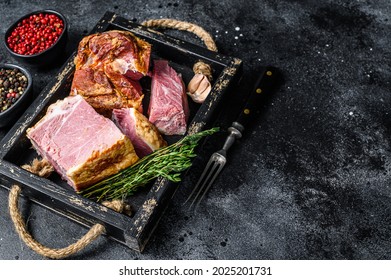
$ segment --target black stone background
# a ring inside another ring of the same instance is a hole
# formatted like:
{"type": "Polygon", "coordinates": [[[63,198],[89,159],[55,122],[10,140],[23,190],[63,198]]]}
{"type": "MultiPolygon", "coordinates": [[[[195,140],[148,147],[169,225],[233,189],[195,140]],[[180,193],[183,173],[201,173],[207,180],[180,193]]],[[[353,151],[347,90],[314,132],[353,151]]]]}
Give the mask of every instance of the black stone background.
{"type": "MultiPolygon", "coordinates": [[[[280,89],[267,98],[260,109],[259,115],[242,139],[237,142],[229,153],[229,162],[196,215],[187,215],[182,206],[197,175],[198,169],[180,187],[143,253],[138,253],[104,237],[100,238],[83,251],[73,256],[74,259],[390,259],[391,255],[391,150],[390,145],[391,127],[390,110],[391,100],[390,67],[391,2],[387,0],[329,1],[264,0],[184,1],[100,1],[84,0],[80,1],[0,1],[0,30],[3,37],[8,26],[25,13],[45,8],[55,9],[63,13],[70,22],[70,40],[66,50],[67,57],[75,49],[79,41],[108,10],[139,23],[144,20],[154,18],[174,18],[200,24],[213,35],[221,53],[240,58],[244,61],[243,78],[237,90],[228,101],[219,122],[225,130],[263,65],[272,65],[279,69],[283,77],[280,89]]],[[[23,201],[22,206],[30,230],[37,240],[50,247],[65,247],[86,233],[87,229],[28,201],[23,201]]],[[[8,191],[0,187],[0,259],[43,259],[21,241],[14,230],[7,208],[8,191]]],[[[58,71],[63,61],[49,70],[32,70],[34,82],[34,93],[38,94],[58,71]]],[[[170,35],[201,45],[195,36],[168,30],[170,35]]],[[[1,45],[0,62],[15,62],[1,45]]],[[[217,139],[223,137],[220,133],[210,150],[220,148],[217,139]]],[[[206,160],[206,154],[197,159],[202,166],[206,160]]]]}

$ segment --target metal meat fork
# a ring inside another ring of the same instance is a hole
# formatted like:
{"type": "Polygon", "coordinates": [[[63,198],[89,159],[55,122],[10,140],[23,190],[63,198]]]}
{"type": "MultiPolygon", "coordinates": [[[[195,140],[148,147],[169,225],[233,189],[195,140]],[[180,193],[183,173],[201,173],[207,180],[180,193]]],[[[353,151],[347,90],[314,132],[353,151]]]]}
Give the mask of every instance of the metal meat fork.
{"type": "Polygon", "coordinates": [[[208,191],[215,180],[223,168],[226,163],[227,158],[226,156],[228,149],[232,146],[236,139],[238,139],[242,137],[243,126],[239,122],[234,122],[228,129],[229,133],[230,133],[226,140],[222,149],[218,151],[213,153],[208,162],[200,178],[197,183],[192,192],[189,196],[185,203],[189,202],[191,198],[196,195],[189,206],[190,210],[194,205],[194,209],[196,209],[203,198],[208,191]]]}
{"type": "Polygon", "coordinates": [[[237,119],[228,129],[229,134],[221,150],[213,153],[208,162],[195,187],[185,202],[185,204],[191,201],[189,208],[196,210],[199,205],[226,163],[227,159],[227,152],[232,145],[234,144],[235,140],[241,138],[245,127],[248,123],[254,114],[260,101],[262,100],[261,96],[268,90],[270,89],[274,82],[274,70],[267,66],[257,81],[254,89],[249,96],[245,106],[237,119]]]}

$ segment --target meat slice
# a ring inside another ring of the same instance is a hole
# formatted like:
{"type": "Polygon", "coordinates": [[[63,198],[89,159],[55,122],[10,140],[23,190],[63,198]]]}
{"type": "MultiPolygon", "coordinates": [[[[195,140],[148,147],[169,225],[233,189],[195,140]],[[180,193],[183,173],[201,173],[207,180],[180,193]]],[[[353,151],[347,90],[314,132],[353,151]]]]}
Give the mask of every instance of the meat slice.
{"type": "Polygon", "coordinates": [[[111,120],[98,114],[80,95],[68,97],[53,104],[49,107],[45,116],[36,124],[27,130],[27,136],[31,141],[33,146],[42,157],[47,159],[53,166],[56,171],[77,191],[93,184],[135,163],[138,159],[131,142],[116,126],[111,120]]]}
{"type": "Polygon", "coordinates": [[[142,107],[143,92],[138,80],[148,74],[151,51],[151,45],[145,41],[137,37],[132,32],[124,31],[113,30],[95,34],[84,37],[79,44],[77,55],[74,60],[76,68],[72,83],[70,95],[81,95],[99,112],[108,116],[112,109],[126,107],[133,107],[141,111],[142,107]]]}
{"type": "Polygon", "coordinates": [[[167,146],[166,142],[162,136],[153,124],[142,114],[133,108],[125,108],[121,109],[113,109],[113,120],[124,134],[129,138],[134,146],[137,155],[141,158],[147,155],[160,148],[167,146]]]}
{"type": "Polygon", "coordinates": [[[164,60],[155,60],[152,75],[151,96],[148,111],[149,117],[149,121],[155,125],[160,132],[166,135],[182,135],[186,133],[189,111],[187,97],[184,84],[181,77],[173,68],[169,66],[168,61],[164,60]]]}

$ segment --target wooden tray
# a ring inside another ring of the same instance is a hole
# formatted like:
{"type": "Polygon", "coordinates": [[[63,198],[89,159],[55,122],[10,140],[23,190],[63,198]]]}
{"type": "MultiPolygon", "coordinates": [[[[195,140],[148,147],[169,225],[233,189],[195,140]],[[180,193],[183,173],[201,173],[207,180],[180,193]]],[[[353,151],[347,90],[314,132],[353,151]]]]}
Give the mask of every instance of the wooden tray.
{"type": "MultiPolygon", "coordinates": [[[[165,179],[161,178],[137,192],[135,196],[130,199],[135,212],[132,217],[118,213],[94,201],[80,196],[55,173],[46,179],[30,173],[19,167],[23,164],[28,163],[34,158],[38,157],[26,136],[26,129],[34,125],[45,113],[48,106],[57,100],[68,96],[74,72],[74,62],[75,52],[67,61],[52,82],[48,84],[13,127],[9,131],[0,143],[0,185],[8,189],[13,183],[22,186],[22,194],[37,203],[88,227],[101,222],[105,227],[107,236],[137,251],[142,251],[178,186],[165,179]]],[[[152,44],[152,57],[167,59],[173,67],[182,75],[186,85],[193,75],[192,67],[195,62],[201,60],[211,65],[213,70],[213,87],[211,93],[202,105],[194,103],[189,99],[191,112],[188,132],[197,132],[212,126],[225,95],[235,83],[241,72],[242,64],[240,59],[229,57],[143,27],[108,11],[90,33],[100,32],[117,29],[130,31],[152,44]]],[[[179,138],[172,137],[165,140],[171,143],[179,138]]]]}

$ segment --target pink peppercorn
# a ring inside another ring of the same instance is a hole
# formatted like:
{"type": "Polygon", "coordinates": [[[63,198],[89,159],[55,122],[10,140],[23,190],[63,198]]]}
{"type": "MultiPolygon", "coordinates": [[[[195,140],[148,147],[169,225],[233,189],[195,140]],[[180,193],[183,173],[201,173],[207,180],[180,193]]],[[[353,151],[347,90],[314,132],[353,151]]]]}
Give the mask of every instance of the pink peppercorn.
{"type": "Polygon", "coordinates": [[[32,55],[43,51],[51,47],[58,39],[64,29],[64,22],[57,15],[51,14],[41,14],[36,14],[24,19],[18,23],[7,39],[7,43],[11,50],[22,55],[32,55]]]}

